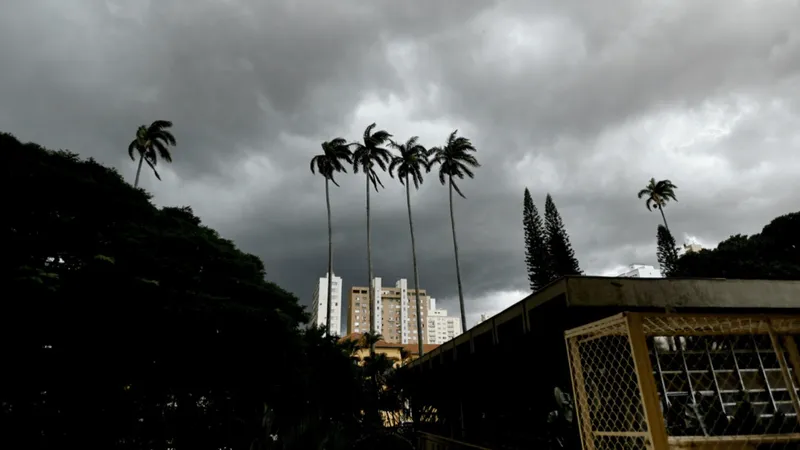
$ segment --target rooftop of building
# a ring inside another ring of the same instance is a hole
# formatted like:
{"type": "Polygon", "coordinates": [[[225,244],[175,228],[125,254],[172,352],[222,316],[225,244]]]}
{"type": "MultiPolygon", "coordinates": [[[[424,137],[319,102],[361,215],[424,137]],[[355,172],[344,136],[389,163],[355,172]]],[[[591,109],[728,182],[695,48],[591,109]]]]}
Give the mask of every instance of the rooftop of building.
{"type": "Polygon", "coordinates": [[[595,309],[605,311],[659,311],[670,310],[678,312],[704,311],[733,313],[758,310],[785,311],[800,311],[800,280],[758,280],[707,278],[637,278],[585,276],[562,277],[484,321],[474,325],[463,334],[443,344],[430,354],[426,354],[423,359],[427,360],[440,353],[466,343],[497,328],[513,321],[532,322],[534,315],[541,314],[548,318],[555,314],[562,316],[571,316],[566,312],[571,309],[595,309]]]}
{"type": "MultiPolygon", "coordinates": [[[[417,344],[406,344],[402,347],[412,355],[419,355],[419,349],[417,344]]],[[[439,347],[439,344],[423,344],[423,352],[426,354],[434,350],[439,347]]]]}

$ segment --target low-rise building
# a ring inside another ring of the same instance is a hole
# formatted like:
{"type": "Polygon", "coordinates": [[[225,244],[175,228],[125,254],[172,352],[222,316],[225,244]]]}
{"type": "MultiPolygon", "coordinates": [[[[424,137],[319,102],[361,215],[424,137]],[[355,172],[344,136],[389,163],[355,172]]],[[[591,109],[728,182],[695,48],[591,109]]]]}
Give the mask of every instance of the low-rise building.
{"type": "Polygon", "coordinates": [[[660,270],[655,268],[654,266],[641,264],[631,264],[626,272],[617,275],[618,277],[633,278],[662,278],[660,270]]]}

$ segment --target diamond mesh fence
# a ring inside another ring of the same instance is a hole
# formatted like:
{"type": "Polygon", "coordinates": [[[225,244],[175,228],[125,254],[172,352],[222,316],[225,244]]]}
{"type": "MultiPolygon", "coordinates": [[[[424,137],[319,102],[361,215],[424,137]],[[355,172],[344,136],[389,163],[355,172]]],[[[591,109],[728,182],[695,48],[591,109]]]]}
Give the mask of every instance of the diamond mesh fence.
{"type": "Polygon", "coordinates": [[[800,449],[799,356],[800,316],[732,316],[626,313],[566,332],[582,444],[585,450],[686,448],[715,450],[776,449],[800,449]]]}

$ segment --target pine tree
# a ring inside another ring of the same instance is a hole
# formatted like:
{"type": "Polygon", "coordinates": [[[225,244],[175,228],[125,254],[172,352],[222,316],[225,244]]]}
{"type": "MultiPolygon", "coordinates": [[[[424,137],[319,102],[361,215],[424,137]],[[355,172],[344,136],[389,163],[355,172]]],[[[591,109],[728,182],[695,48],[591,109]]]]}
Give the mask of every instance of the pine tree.
{"type": "Polygon", "coordinates": [[[545,232],[542,220],[535,205],[532,200],[529,190],[526,188],[524,192],[524,200],[523,221],[525,240],[525,258],[530,286],[531,290],[535,292],[542,288],[551,281],[549,254],[545,241],[545,232]]]}
{"type": "Polygon", "coordinates": [[[546,198],[545,211],[545,234],[551,263],[550,270],[552,279],[568,275],[580,275],[582,273],[570,243],[569,238],[564,225],[550,194],[548,193],[546,198]]]}
{"type": "Polygon", "coordinates": [[[658,225],[657,236],[657,257],[663,277],[671,277],[675,272],[677,267],[678,251],[674,238],[669,230],[663,225],[658,225]]]}

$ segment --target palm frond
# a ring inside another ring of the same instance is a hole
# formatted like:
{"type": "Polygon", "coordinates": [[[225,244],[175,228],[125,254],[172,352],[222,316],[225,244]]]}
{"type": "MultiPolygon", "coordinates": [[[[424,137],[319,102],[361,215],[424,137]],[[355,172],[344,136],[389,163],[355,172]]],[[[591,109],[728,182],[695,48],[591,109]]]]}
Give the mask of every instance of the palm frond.
{"type": "Polygon", "coordinates": [[[447,142],[447,147],[451,147],[452,145],[455,141],[458,131],[458,129],[455,129],[449,136],[447,142]]]}
{"type": "Polygon", "coordinates": [[[364,131],[363,136],[363,140],[366,145],[369,142],[371,134],[372,129],[376,128],[376,123],[371,123],[364,131]]]}
{"type": "Polygon", "coordinates": [[[452,185],[454,189],[458,194],[460,196],[463,198],[466,198],[464,194],[463,194],[455,181],[453,179],[452,184],[452,185]]]}
{"type": "Polygon", "coordinates": [[[131,160],[135,161],[134,152],[134,150],[138,150],[138,140],[133,140],[129,145],[128,149],[128,153],[131,159],[131,160]]]}
{"type": "Polygon", "coordinates": [[[151,139],[156,140],[161,140],[168,144],[172,146],[176,146],[176,141],[174,136],[169,131],[163,130],[157,130],[152,133],[151,139]]]}
{"type": "Polygon", "coordinates": [[[165,161],[171,163],[172,161],[171,155],[169,151],[164,144],[159,140],[157,139],[152,141],[152,144],[158,152],[159,157],[165,161]]]}
{"type": "Polygon", "coordinates": [[[171,121],[167,120],[156,120],[151,123],[149,129],[157,129],[170,128],[174,125],[171,121]]]}
{"type": "MultiPolygon", "coordinates": [[[[459,174],[463,174],[462,173],[466,175],[470,178],[474,178],[474,173],[464,164],[460,162],[458,164],[457,162],[458,168],[458,170],[459,174]]],[[[463,178],[463,175],[459,177],[459,178],[463,178]]]]}
{"type": "Polygon", "coordinates": [[[145,158],[145,160],[152,170],[153,170],[154,174],[159,181],[161,181],[161,180],[160,176],[155,167],[155,161],[152,161],[147,158],[145,158]]]}
{"type": "Polygon", "coordinates": [[[404,162],[402,157],[398,156],[397,156],[392,159],[392,160],[389,165],[388,170],[391,176],[395,170],[397,170],[399,166],[401,166],[404,162]]]}

